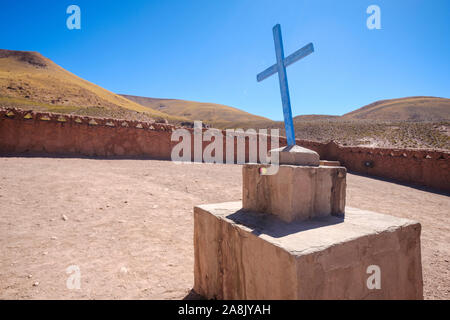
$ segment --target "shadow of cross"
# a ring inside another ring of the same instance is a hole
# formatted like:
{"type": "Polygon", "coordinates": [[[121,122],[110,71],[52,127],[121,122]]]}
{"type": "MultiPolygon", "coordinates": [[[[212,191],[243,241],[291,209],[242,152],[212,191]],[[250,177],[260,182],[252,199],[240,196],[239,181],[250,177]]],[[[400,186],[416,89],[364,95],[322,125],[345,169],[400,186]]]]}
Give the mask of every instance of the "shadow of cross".
{"type": "Polygon", "coordinates": [[[280,89],[282,101],[284,120],[288,147],[296,144],[295,139],[295,134],[294,130],[288,85],[286,71],[286,67],[301,59],[314,52],[314,48],[312,42],[287,57],[285,59],[280,25],[278,24],[273,27],[273,33],[277,63],[273,65],[257,75],[257,81],[259,82],[278,72],[280,89]]]}

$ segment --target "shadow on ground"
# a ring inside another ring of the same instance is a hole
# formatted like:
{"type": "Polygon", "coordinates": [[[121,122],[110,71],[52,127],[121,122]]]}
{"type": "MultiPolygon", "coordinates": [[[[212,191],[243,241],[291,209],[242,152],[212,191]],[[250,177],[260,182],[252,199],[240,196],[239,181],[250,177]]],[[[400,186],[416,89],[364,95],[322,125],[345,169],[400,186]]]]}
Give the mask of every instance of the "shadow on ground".
{"type": "Polygon", "coordinates": [[[206,300],[206,298],[195,292],[194,289],[191,289],[187,295],[182,299],[185,300],[206,300]]]}

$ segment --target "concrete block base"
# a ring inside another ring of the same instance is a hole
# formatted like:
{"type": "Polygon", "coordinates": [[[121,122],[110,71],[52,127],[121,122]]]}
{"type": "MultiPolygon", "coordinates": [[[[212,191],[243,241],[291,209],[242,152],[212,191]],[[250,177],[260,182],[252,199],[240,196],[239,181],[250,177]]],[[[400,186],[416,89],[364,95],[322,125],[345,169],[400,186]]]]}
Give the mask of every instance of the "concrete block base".
{"type": "Polygon", "coordinates": [[[296,220],[304,220],[319,216],[324,216],[344,213],[346,194],[346,167],[320,166],[316,167],[306,166],[280,165],[276,175],[266,175],[260,174],[260,168],[268,166],[259,164],[245,164],[243,168],[243,208],[246,210],[274,214],[284,221],[289,222],[296,220]]]}
{"type": "Polygon", "coordinates": [[[243,212],[241,202],[226,203],[197,206],[194,210],[195,281],[194,291],[210,299],[423,299],[423,291],[420,244],[420,224],[413,221],[347,207],[345,218],[341,216],[328,216],[305,221],[296,221],[288,224],[272,215],[257,213],[243,212]],[[380,288],[369,288],[367,283],[374,274],[368,271],[369,266],[379,266],[380,288]]]}

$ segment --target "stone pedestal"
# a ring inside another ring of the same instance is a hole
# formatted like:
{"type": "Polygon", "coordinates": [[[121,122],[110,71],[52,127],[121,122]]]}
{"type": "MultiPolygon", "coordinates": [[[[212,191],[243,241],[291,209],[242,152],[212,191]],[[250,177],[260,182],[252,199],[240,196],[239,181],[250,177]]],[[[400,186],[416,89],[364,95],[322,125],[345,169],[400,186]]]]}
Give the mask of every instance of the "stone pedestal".
{"type": "Polygon", "coordinates": [[[423,292],[420,243],[420,224],[413,221],[347,207],[345,207],[346,169],[331,162],[320,162],[318,153],[296,146],[272,150],[272,155],[279,156],[278,172],[273,175],[267,175],[266,165],[250,164],[243,166],[243,201],[194,207],[195,291],[207,298],[228,299],[423,299],[423,292]]]}
{"type": "Polygon", "coordinates": [[[262,175],[260,169],[267,165],[248,164],[243,166],[243,209],[253,211],[274,214],[284,221],[289,222],[296,220],[305,220],[313,217],[339,214],[344,213],[345,208],[346,176],[346,171],[345,167],[321,166],[306,166],[280,165],[277,175],[262,175]]]}
{"type": "Polygon", "coordinates": [[[423,299],[420,242],[420,224],[413,221],[347,207],[345,216],[329,216],[302,221],[287,223],[270,214],[243,212],[241,202],[195,206],[194,213],[195,280],[194,290],[208,299],[417,299],[423,299]],[[369,266],[378,266],[380,271],[380,289],[370,289],[367,284],[373,274],[369,266]]]}

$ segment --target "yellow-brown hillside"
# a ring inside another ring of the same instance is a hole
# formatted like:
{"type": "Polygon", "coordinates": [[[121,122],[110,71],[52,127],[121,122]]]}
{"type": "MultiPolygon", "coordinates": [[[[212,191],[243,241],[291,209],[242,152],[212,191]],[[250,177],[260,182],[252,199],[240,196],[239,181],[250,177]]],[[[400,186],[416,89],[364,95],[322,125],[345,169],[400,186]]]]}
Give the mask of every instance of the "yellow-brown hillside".
{"type": "Polygon", "coordinates": [[[236,108],[220,104],[199,102],[173,99],[165,99],[151,98],[128,95],[122,95],[123,97],[147,107],[153,110],[163,112],[173,116],[186,118],[192,121],[199,120],[218,128],[232,127],[239,123],[249,123],[271,121],[270,119],[255,115],[236,108]]]}
{"type": "Polygon", "coordinates": [[[0,49],[0,104],[55,112],[83,114],[95,116],[133,118],[137,119],[156,118],[164,118],[169,120],[180,120],[162,112],[147,108],[92,83],[82,79],[57,65],[37,52],[17,51],[0,49]]]}
{"type": "Polygon", "coordinates": [[[381,100],[368,105],[346,114],[341,117],[347,120],[354,119],[374,120],[393,121],[446,121],[450,120],[450,99],[435,97],[408,97],[404,98],[385,100],[381,100]]]}

